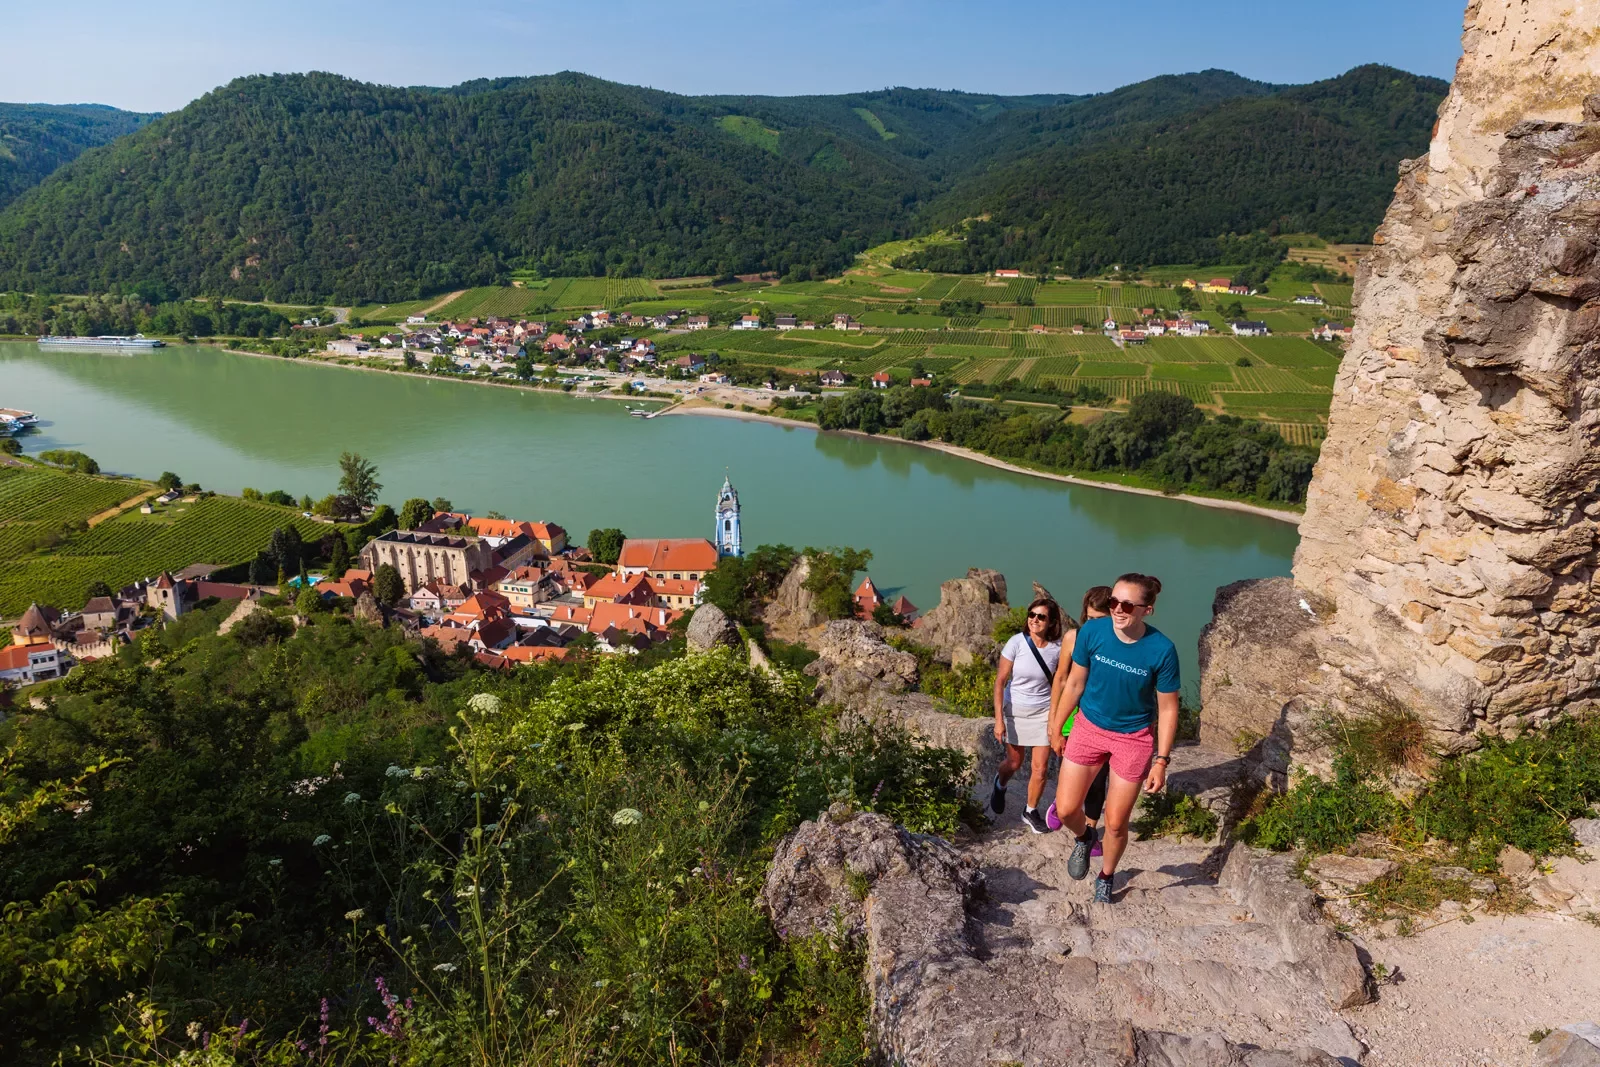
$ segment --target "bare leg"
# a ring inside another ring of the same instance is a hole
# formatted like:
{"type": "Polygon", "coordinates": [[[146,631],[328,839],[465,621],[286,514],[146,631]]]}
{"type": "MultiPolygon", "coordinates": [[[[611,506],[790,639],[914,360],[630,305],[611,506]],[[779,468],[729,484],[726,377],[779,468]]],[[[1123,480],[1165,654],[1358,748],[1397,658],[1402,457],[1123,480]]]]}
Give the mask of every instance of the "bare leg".
{"type": "Polygon", "coordinates": [[[1063,758],[1055,799],[1056,816],[1075,837],[1082,837],[1086,831],[1087,821],[1083,811],[1084,800],[1099,768],[1080,765],[1063,758]]]}
{"type": "Polygon", "coordinates": [[[1031,773],[1028,785],[1028,807],[1037,808],[1044,789],[1051,752],[1047,744],[1031,748],[1031,773]]]}
{"type": "Polygon", "coordinates": [[[1002,786],[1006,785],[1021,766],[1024,758],[1024,748],[1007,743],[1006,748],[1006,754],[997,768],[997,776],[1002,786]]]}
{"type": "Polygon", "coordinates": [[[1113,772],[1109,778],[1104,816],[1105,832],[1102,840],[1103,858],[1102,874],[1108,876],[1112,874],[1127,846],[1131,813],[1140,793],[1142,782],[1128,782],[1113,772]]]}

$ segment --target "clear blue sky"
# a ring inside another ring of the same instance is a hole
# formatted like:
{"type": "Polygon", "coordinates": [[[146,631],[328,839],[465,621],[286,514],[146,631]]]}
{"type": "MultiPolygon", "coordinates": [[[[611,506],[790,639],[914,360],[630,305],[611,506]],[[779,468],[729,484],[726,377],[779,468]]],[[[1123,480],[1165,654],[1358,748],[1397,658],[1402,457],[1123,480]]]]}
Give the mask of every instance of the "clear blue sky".
{"type": "Polygon", "coordinates": [[[208,0],[73,0],[15,5],[6,15],[8,45],[0,73],[0,101],[97,102],[138,110],[172,110],[240,74],[324,70],[388,84],[452,84],[472,78],[578,70],[613,80],[687,93],[831,93],[896,85],[1008,93],[1104,91],[1153,76],[1219,67],[1265,81],[1305,83],[1372,61],[1449,79],[1457,58],[1464,0],[1242,0],[1220,5],[1188,0],[762,0],[758,3],[709,0],[481,0],[468,6],[409,0],[208,0]]]}

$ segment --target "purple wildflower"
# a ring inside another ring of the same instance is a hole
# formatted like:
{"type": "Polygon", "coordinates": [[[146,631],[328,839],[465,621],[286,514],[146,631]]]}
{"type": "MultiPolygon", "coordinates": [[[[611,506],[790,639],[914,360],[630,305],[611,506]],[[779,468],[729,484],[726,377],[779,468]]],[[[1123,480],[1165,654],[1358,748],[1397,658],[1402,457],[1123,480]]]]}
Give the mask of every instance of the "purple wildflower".
{"type": "Polygon", "coordinates": [[[738,963],[738,970],[745,972],[750,971],[750,957],[746,954],[741,954],[738,963]]]}

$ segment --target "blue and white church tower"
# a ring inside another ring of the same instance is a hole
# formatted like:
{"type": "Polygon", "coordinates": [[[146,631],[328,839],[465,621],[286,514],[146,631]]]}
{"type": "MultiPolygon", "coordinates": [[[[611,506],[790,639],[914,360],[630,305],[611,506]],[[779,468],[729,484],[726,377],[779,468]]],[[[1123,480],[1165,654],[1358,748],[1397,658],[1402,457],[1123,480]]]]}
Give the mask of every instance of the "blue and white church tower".
{"type": "Polygon", "coordinates": [[[713,540],[720,558],[741,556],[740,505],[738,495],[729,478],[725,477],[724,484],[719,492],[715,510],[715,534],[713,540]]]}

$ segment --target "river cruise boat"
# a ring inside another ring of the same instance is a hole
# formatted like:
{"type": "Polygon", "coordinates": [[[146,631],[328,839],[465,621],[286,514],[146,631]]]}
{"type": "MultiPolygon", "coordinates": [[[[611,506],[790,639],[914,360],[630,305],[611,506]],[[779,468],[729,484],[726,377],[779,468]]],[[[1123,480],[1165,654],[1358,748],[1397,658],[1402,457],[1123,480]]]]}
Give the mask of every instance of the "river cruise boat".
{"type": "Polygon", "coordinates": [[[37,425],[38,417],[34,412],[25,410],[0,407],[0,421],[16,425],[21,428],[27,428],[37,425]]]}
{"type": "Polygon", "coordinates": [[[37,342],[41,347],[109,350],[133,350],[152,349],[164,346],[164,342],[158,339],[146,338],[140,333],[130,337],[105,335],[96,337],[44,336],[38,338],[37,342]]]}

